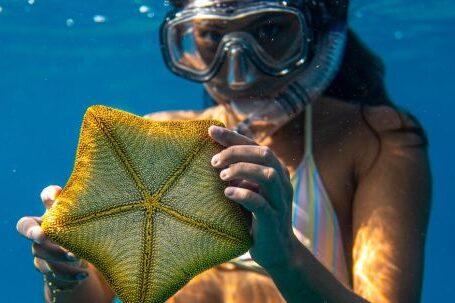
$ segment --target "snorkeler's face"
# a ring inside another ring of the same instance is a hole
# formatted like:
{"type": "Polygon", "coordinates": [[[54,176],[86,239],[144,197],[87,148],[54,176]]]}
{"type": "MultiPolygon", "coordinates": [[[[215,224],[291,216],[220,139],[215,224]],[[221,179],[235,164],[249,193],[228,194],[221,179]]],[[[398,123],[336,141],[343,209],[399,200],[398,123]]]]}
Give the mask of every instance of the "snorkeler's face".
{"type": "MultiPolygon", "coordinates": [[[[215,61],[220,51],[220,45],[224,48],[222,38],[232,33],[242,32],[253,38],[255,42],[271,60],[279,61],[300,54],[302,46],[301,41],[290,40],[301,27],[299,19],[292,15],[284,17],[282,12],[269,12],[265,14],[254,14],[243,16],[234,20],[220,19],[194,18],[192,23],[195,46],[200,57],[200,64],[203,69],[215,61]]],[[[242,54],[233,59],[229,57],[231,52],[227,51],[226,56],[218,72],[207,84],[215,88],[219,93],[235,98],[248,98],[265,95],[270,95],[284,86],[294,74],[292,73],[281,77],[269,76],[258,69],[248,57],[245,49],[242,54]],[[232,69],[238,70],[243,69],[249,75],[243,75],[252,81],[239,85],[232,85],[232,69]]]]}
{"type": "Polygon", "coordinates": [[[308,16],[292,6],[275,2],[247,0],[238,1],[224,0],[195,0],[186,3],[181,9],[171,13],[164,21],[161,34],[163,54],[170,69],[175,73],[188,79],[202,83],[212,92],[216,91],[220,98],[231,100],[271,97],[276,94],[298,74],[306,61],[312,39],[308,16]]]}

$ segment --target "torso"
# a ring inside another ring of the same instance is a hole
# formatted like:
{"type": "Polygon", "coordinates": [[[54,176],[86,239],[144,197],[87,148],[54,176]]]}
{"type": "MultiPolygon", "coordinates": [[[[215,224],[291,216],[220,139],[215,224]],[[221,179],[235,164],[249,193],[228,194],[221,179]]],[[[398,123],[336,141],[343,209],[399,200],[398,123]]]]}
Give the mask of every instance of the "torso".
{"type": "MultiPolygon", "coordinates": [[[[349,273],[352,277],[352,213],[352,209],[357,177],[360,171],[364,169],[374,156],[376,149],[374,137],[362,118],[360,107],[337,100],[322,98],[313,104],[313,154],[323,183],[332,203],[337,216],[344,244],[345,254],[349,273]]],[[[284,162],[291,172],[295,170],[302,160],[305,151],[304,136],[304,115],[302,114],[285,126],[273,136],[271,142],[267,143],[275,153],[279,159],[284,162]]],[[[183,119],[218,118],[222,108],[216,107],[200,112],[185,111],[161,113],[150,115],[150,119],[183,119]],[[216,112],[216,117],[211,117],[216,112]]]]}

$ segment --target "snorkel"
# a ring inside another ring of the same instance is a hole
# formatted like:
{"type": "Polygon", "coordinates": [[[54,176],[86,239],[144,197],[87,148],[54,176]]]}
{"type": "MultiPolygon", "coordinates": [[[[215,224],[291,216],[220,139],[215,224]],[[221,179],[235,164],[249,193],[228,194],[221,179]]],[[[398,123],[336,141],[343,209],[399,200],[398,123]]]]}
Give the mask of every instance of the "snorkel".
{"type": "MultiPolygon", "coordinates": [[[[334,78],[340,66],[345,47],[346,41],[347,24],[346,19],[339,19],[329,15],[327,10],[323,3],[320,3],[320,11],[325,19],[325,30],[318,39],[314,52],[314,56],[308,65],[304,67],[303,72],[291,83],[277,95],[269,100],[264,100],[264,106],[249,114],[239,123],[232,129],[238,132],[253,139],[257,142],[261,142],[267,137],[272,135],[285,124],[300,114],[304,109],[306,105],[311,103],[319,97],[326,89],[334,78]]],[[[240,114],[236,109],[234,100],[231,100],[227,105],[233,113],[239,116],[240,114]]]]}
{"type": "Polygon", "coordinates": [[[339,68],[344,51],[346,41],[347,23],[346,19],[347,0],[334,1],[326,0],[317,1],[305,0],[276,1],[268,0],[194,0],[180,7],[183,8],[163,23],[161,37],[164,59],[171,71],[188,79],[203,83],[210,96],[229,111],[237,124],[232,128],[237,132],[247,136],[260,143],[302,112],[306,105],[317,99],[330,84],[339,68]],[[269,14],[282,10],[281,16],[287,20],[300,20],[298,24],[302,31],[294,32],[294,37],[284,35],[276,37],[287,41],[278,52],[286,52],[291,44],[297,45],[301,51],[284,61],[274,61],[263,48],[267,45],[262,45],[249,33],[251,22],[245,22],[245,27],[238,27],[230,32],[220,32],[223,36],[217,42],[217,51],[207,60],[201,57],[206,49],[204,44],[193,52],[185,45],[197,31],[189,20],[201,20],[202,16],[210,23],[218,22],[217,27],[224,26],[218,20],[230,24],[231,20],[244,20],[258,12],[269,14]],[[261,72],[265,75],[270,87],[255,79],[260,78],[261,72]],[[197,61],[199,65],[190,64],[197,61]],[[185,52],[179,51],[183,47],[185,52]]]}

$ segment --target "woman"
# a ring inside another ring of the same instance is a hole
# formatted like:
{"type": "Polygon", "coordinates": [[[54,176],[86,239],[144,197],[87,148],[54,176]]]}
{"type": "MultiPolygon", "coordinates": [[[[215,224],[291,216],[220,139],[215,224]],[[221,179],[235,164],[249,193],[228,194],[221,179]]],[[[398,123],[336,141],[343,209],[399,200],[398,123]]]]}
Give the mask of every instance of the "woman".
{"type": "MultiPolygon", "coordinates": [[[[243,0],[174,0],[175,11],[166,18],[161,29],[164,59],[173,72],[194,81],[202,82],[216,105],[201,112],[183,111],[150,114],[148,118],[156,120],[214,118],[224,121],[227,128],[211,127],[208,135],[227,148],[212,158],[212,165],[221,170],[220,178],[231,183],[225,191],[226,196],[254,214],[251,228],[254,244],[246,255],[216,267],[196,277],[168,301],[175,302],[419,302],[423,271],[425,236],[430,206],[431,183],[425,135],[415,119],[395,108],[388,98],[383,85],[383,69],[378,59],[369,52],[352,32],[346,31],[347,1],[290,1],[286,2],[243,0]]],[[[33,241],[35,265],[44,275],[46,300],[52,302],[111,302],[114,295],[96,269],[45,238],[38,217],[24,217],[18,223],[18,231],[33,241]]],[[[52,185],[44,190],[41,196],[46,207],[50,207],[61,189],[52,185]]]]}

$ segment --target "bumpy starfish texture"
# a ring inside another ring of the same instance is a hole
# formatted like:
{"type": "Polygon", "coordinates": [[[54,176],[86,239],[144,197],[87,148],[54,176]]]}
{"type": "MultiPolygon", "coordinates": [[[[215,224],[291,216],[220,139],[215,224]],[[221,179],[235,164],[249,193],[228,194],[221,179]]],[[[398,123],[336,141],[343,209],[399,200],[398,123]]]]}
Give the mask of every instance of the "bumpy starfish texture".
{"type": "Polygon", "coordinates": [[[213,266],[231,259],[247,251],[251,244],[246,214],[240,207],[225,197],[223,191],[226,186],[210,163],[211,157],[223,149],[206,134],[210,125],[222,125],[219,121],[210,120],[157,122],[148,120],[125,112],[102,106],[93,106],[88,109],[84,117],[73,173],[55,203],[44,215],[42,224],[45,234],[52,240],[95,265],[119,297],[125,302],[163,302],[187,283],[192,277],[213,266]]]}

